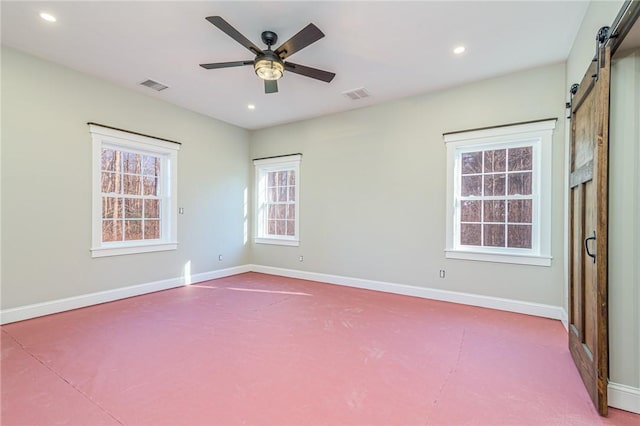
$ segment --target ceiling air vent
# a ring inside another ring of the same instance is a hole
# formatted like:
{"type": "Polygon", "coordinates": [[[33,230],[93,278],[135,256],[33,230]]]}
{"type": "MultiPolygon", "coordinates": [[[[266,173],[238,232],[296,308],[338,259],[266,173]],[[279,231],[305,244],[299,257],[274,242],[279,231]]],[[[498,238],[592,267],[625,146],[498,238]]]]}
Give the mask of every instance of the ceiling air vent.
{"type": "Polygon", "coordinates": [[[148,87],[157,91],[161,91],[168,88],[169,87],[165,85],[156,81],[149,79],[147,80],[142,82],[141,85],[148,87]]]}
{"type": "Polygon", "coordinates": [[[343,92],[342,94],[352,100],[358,100],[364,98],[370,97],[370,94],[363,88],[359,88],[355,89],[343,92]]]}

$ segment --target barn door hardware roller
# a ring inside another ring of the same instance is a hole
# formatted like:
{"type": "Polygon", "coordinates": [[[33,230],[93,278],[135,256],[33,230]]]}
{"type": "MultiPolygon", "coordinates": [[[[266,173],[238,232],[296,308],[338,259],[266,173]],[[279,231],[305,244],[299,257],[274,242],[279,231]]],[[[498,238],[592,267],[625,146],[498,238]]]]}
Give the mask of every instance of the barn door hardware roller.
{"type": "Polygon", "coordinates": [[[610,26],[602,26],[598,31],[596,38],[596,52],[593,61],[597,63],[595,74],[592,77],[598,80],[599,76],[599,71],[602,66],[604,66],[604,59],[601,55],[603,48],[610,37],[610,26]]]}
{"type": "Polygon", "coordinates": [[[570,95],[570,101],[565,103],[565,108],[569,110],[568,114],[567,119],[571,119],[572,113],[571,108],[572,106],[573,98],[577,92],[578,88],[579,88],[579,84],[575,83],[571,87],[569,91],[570,95]]]}

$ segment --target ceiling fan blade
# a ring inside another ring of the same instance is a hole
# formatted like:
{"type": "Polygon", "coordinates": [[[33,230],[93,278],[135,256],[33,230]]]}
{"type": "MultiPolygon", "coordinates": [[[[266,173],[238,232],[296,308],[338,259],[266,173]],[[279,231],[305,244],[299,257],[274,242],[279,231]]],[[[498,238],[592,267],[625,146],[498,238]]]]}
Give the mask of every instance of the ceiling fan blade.
{"type": "Polygon", "coordinates": [[[335,77],[335,73],[333,73],[326,71],[289,62],[285,62],[284,66],[287,71],[308,77],[323,81],[329,83],[335,77]]]}
{"type": "Polygon", "coordinates": [[[247,65],[251,65],[255,62],[251,61],[235,61],[233,62],[212,63],[204,64],[200,64],[200,66],[206,69],[216,69],[221,68],[234,67],[247,65]]]}
{"type": "Polygon", "coordinates": [[[278,89],[277,80],[264,80],[265,92],[265,94],[273,93],[277,93],[278,89]]]}
{"type": "Polygon", "coordinates": [[[275,53],[280,56],[281,59],[284,59],[298,51],[306,47],[325,36],[323,32],[312,23],[311,23],[304,28],[275,50],[275,53]]]}
{"type": "Polygon", "coordinates": [[[251,51],[256,55],[262,53],[262,50],[245,37],[220,16],[211,16],[206,18],[208,21],[232,38],[239,43],[251,51]]]}

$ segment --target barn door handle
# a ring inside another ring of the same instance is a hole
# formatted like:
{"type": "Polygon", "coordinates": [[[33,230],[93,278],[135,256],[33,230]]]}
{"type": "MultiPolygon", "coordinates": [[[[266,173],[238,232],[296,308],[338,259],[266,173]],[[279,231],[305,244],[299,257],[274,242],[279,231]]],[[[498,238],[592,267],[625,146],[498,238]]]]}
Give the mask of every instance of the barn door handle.
{"type": "Polygon", "coordinates": [[[588,237],[584,240],[584,244],[587,255],[591,257],[593,259],[593,263],[597,262],[596,261],[596,255],[591,253],[589,249],[589,241],[591,240],[595,241],[596,239],[596,234],[594,230],[593,232],[593,236],[589,237],[588,237]]]}

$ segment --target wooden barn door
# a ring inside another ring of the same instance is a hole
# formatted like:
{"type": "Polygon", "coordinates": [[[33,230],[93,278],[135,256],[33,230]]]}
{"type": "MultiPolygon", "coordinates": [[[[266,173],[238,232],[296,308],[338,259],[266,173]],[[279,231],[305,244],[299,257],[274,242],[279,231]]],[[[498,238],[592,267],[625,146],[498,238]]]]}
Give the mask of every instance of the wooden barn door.
{"type": "Polygon", "coordinates": [[[608,136],[610,52],[609,47],[601,47],[597,56],[579,86],[571,104],[570,210],[569,311],[569,341],[570,351],[586,387],[600,415],[607,415],[608,353],[607,257],[608,177],[608,136]]]}

